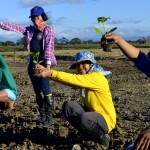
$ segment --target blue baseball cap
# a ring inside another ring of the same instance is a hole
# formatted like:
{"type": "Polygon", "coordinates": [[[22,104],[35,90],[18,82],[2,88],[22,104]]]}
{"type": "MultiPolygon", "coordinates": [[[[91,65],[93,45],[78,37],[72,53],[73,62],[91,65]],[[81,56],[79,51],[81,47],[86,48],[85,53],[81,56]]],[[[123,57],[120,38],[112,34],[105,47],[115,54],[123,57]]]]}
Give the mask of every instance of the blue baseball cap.
{"type": "Polygon", "coordinates": [[[29,17],[29,18],[33,16],[39,16],[43,13],[45,13],[43,8],[38,6],[36,6],[32,8],[30,12],[31,13],[29,17]]]}
{"type": "Polygon", "coordinates": [[[76,64],[83,61],[89,61],[94,64],[96,63],[96,61],[93,53],[86,51],[82,51],[80,52],[75,55],[75,59],[71,66],[67,68],[70,69],[75,69],[76,68],[76,64]]]}

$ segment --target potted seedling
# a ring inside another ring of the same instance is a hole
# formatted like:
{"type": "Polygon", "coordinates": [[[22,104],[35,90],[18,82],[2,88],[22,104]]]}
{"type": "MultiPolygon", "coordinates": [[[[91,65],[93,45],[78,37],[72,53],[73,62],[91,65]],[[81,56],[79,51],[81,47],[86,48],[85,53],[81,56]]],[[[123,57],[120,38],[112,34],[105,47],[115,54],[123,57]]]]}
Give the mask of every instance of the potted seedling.
{"type": "Polygon", "coordinates": [[[108,17],[107,18],[105,17],[98,17],[97,19],[98,23],[102,23],[102,29],[101,29],[98,27],[94,27],[94,31],[99,34],[102,35],[100,43],[102,48],[103,48],[103,51],[111,51],[112,48],[110,44],[109,43],[110,41],[105,38],[106,33],[109,33],[114,31],[118,28],[116,27],[115,27],[109,31],[106,31],[105,22],[110,19],[112,18],[108,17]]]}
{"type": "Polygon", "coordinates": [[[39,74],[39,70],[37,68],[36,70],[36,65],[41,63],[42,62],[44,61],[42,60],[43,61],[39,61],[40,52],[29,52],[29,57],[30,55],[33,59],[34,66],[33,69],[34,70],[33,73],[34,76],[38,74],[39,74]]]}

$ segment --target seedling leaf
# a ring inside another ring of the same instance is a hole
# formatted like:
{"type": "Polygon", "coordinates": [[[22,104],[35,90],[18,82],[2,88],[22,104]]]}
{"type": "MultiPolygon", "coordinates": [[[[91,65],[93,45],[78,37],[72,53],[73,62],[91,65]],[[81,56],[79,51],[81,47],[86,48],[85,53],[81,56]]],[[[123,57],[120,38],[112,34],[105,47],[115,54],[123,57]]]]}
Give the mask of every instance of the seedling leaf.
{"type": "Polygon", "coordinates": [[[94,26],[94,31],[99,34],[103,34],[101,30],[99,29],[101,28],[95,27],[94,26]]]}
{"type": "Polygon", "coordinates": [[[107,32],[109,33],[114,31],[118,28],[116,27],[115,27],[109,31],[107,32]]]}
{"type": "Polygon", "coordinates": [[[39,63],[35,60],[33,60],[34,65],[35,64],[37,64],[39,63]]]}
{"type": "Polygon", "coordinates": [[[106,30],[105,23],[107,20],[112,19],[109,17],[98,17],[97,20],[99,24],[101,21],[102,25],[102,29],[104,30],[102,30],[98,27],[94,27],[94,31],[99,34],[105,35],[107,33],[115,31],[117,28],[117,27],[114,28],[107,32],[106,30]]]}
{"type": "Polygon", "coordinates": [[[43,62],[43,60],[39,62],[38,60],[40,53],[41,52],[29,52],[29,55],[33,57],[33,63],[36,64],[41,64],[39,63],[43,62]]]}
{"type": "Polygon", "coordinates": [[[106,17],[98,17],[97,19],[98,23],[101,22],[103,23],[112,18],[109,17],[105,18],[106,17]]]}

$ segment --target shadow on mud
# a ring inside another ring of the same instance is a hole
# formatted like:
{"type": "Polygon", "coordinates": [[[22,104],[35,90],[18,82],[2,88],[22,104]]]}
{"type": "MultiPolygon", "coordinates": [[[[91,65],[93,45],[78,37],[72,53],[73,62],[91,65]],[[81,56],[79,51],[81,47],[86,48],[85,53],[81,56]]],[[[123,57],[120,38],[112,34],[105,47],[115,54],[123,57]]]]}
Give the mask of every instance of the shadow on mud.
{"type": "MultiPolygon", "coordinates": [[[[19,118],[13,118],[9,116],[9,117],[3,115],[0,119],[0,124],[4,124],[6,123],[11,125],[12,118],[13,119],[14,119],[16,123],[15,128],[14,127],[10,127],[5,130],[3,130],[5,129],[0,127],[0,143],[6,144],[8,145],[11,143],[15,145],[19,144],[20,145],[24,145],[22,144],[29,145],[30,145],[31,142],[37,144],[44,146],[44,145],[55,146],[55,148],[58,148],[64,146],[62,145],[66,145],[68,147],[72,146],[73,144],[82,142],[82,140],[78,135],[74,133],[70,133],[69,136],[65,137],[62,137],[55,135],[49,133],[48,128],[39,127],[37,126],[33,128],[33,127],[31,128],[33,121],[32,123],[29,121],[31,121],[29,118],[29,120],[18,117],[19,118]],[[31,124],[31,125],[30,127],[22,127],[24,123],[28,123],[31,124]]],[[[61,113],[59,113],[54,117],[56,118],[61,117],[61,113]]],[[[34,123],[36,123],[35,121],[34,123]]],[[[55,127],[55,124],[54,125],[55,127]]]]}

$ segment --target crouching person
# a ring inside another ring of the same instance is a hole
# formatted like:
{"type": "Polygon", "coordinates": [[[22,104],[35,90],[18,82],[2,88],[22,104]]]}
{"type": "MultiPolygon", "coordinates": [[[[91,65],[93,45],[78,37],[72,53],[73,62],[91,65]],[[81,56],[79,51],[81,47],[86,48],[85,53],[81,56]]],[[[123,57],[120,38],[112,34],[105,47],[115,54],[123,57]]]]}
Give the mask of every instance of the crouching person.
{"type": "Polygon", "coordinates": [[[1,104],[5,103],[5,108],[9,110],[12,110],[14,107],[15,100],[17,99],[18,94],[18,90],[16,84],[12,75],[2,55],[0,53],[0,100],[1,104]]]}
{"type": "Polygon", "coordinates": [[[111,94],[107,78],[106,77],[110,75],[111,71],[104,71],[102,67],[96,63],[93,53],[86,51],[81,51],[75,55],[75,60],[71,66],[70,65],[69,69],[75,69],[77,70],[77,74],[68,73],[60,71],[53,70],[49,70],[44,67],[40,65],[37,65],[37,69],[41,70],[40,71],[40,73],[36,76],[41,77],[49,77],[54,80],[58,82],[73,86],[78,86],[80,89],[80,96],[83,103],[83,105],[78,104],[76,101],[66,101],[63,103],[62,110],[63,114],[70,124],[74,126],[84,137],[88,137],[90,141],[91,140],[98,142],[106,148],[110,147],[109,146],[109,142],[106,136],[115,126],[116,124],[116,114],[111,94]]]}

